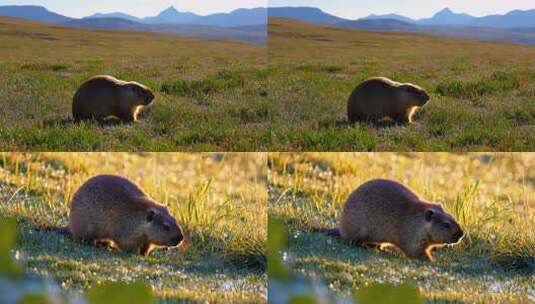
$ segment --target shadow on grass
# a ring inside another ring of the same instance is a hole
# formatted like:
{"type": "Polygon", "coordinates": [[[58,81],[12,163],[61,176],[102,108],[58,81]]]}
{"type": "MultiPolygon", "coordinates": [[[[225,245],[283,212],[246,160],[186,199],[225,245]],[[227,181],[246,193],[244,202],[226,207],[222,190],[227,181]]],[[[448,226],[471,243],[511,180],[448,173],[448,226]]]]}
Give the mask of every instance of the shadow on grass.
{"type": "MultiPolygon", "coordinates": [[[[242,274],[260,274],[265,272],[267,261],[265,255],[240,253],[228,252],[207,252],[200,250],[182,251],[178,248],[157,249],[148,257],[117,251],[105,246],[94,246],[86,242],[80,242],[73,240],[67,235],[63,235],[43,226],[37,226],[30,224],[22,224],[22,249],[30,256],[34,254],[50,257],[63,261],[82,259],[88,262],[97,262],[111,261],[118,258],[130,260],[134,259],[145,264],[171,268],[179,267],[180,271],[208,277],[216,272],[229,275],[242,274]]],[[[32,223],[30,218],[20,218],[16,220],[21,223],[32,223]]],[[[213,240],[204,240],[208,243],[213,240]]]]}
{"type": "Polygon", "coordinates": [[[334,121],[331,120],[327,121],[322,121],[318,124],[321,128],[325,128],[334,127],[338,129],[344,129],[350,127],[362,126],[365,127],[372,127],[378,130],[391,128],[394,127],[403,127],[408,125],[406,124],[400,123],[390,119],[374,120],[362,121],[351,123],[344,117],[339,117],[334,121]]]}
{"type": "MultiPolygon", "coordinates": [[[[486,276],[495,276],[497,271],[503,276],[511,279],[521,276],[533,276],[535,272],[535,257],[509,254],[493,256],[489,254],[482,256],[482,253],[493,247],[491,243],[484,239],[472,239],[472,243],[461,250],[448,253],[446,248],[435,253],[436,261],[432,263],[414,260],[410,260],[420,265],[429,265],[446,272],[453,272],[477,279],[486,276]]],[[[357,244],[349,244],[337,237],[330,236],[309,229],[305,231],[298,231],[302,236],[298,241],[288,242],[294,246],[293,254],[303,257],[324,257],[333,261],[359,263],[371,259],[376,255],[380,255],[385,258],[390,258],[403,260],[408,259],[395,249],[381,250],[370,247],[364,247],[357,244]]]]}
{"type": "Polygon", "coordinates": [[[85,120],[77,122],[72,118],[69,117],[65,118],[57,118],[45,119],[42,124],[46,127],[61,127],[65,128],[83,123],[97,125],[102,128],[107,128],[116,126],[127,125],[131,125],[136,122],[126,121],[112,117],[104,119],[99,119],[85,120]]]}

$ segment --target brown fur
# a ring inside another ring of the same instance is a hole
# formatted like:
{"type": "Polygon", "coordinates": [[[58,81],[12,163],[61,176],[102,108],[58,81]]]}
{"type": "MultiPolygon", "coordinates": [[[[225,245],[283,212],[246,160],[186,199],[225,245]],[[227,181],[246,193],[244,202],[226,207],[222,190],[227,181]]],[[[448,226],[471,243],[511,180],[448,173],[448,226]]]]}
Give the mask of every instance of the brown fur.
{"type": "Polygon", "coordinates": [[[377,77],[368,79],[362,83],[353,91],[348,100],[347,110],[348,112],[348,119],[351,124],[357,121],[378,120],[389,117],[399,123],[405,124],[412,122],[412,117],[416,108],[425,105],[429,99],[428,93],[422,88],[413,84],[396,82],[384,77],[377,77]]]}
{"type": "Polygon", "coordinates": [[[462,238],[464,234],[458,223],[437,204],[428,203],[420,199],[415,193],[405,186],[395,181],[378,179],[365,183],[355,190],[346,201],[339,226],[340,236],[346,241],[367,246],[371,245],[378,246],[382,249],[389,246],[394,246],[404,252],[408,257],[432,261],[432,250],[450,244],[458,243],[462,238]]]}
{"type": "Polygon", "coordinates": [[[75,121],[87,119],[94,119],[101,120],[111,116],[117,117],[122,120],[132,122],[137,121],[137,115],[140,108],[151,104],[154,98],[154,94],[145,86],[136,82],[126,82],[107,75],[99,75],[91,78],[82,84],[74,96],[73,101],[72,110],[75,121]]]}
{"type": "Polygon", "coordinates": [[[95,245],[102,244],[125,251],[148,256],[152,250],[159,247],[177,246],[183,241],[183,235],[181,229],[165,207],[156,203],[137,186],[124,177],[110,175],[100,175],[89,179],[78,190],[71,201],[68,228],[69,233],[74,239],[86,241],[95,245]]]}

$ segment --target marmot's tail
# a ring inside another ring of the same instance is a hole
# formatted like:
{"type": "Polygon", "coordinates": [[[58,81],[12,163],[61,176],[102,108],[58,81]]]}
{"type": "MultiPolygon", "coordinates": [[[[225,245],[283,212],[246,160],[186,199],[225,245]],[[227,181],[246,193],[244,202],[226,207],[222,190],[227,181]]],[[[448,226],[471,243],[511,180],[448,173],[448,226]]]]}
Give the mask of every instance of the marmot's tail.
{"type": "Polygon", "coordinates": [[[40,230],[47,231],[49,231],[64,235],[66,235],[70,236],[70,233],[67,226],[62,227],[54,226],[47,226],[49,227],[44,227],[40,228],[40,230]]]}
{"type": "Polygon", "coordinates": [[[315,227],[311,229],[314,232],[318,232],[324,234],[328,236],[336,237],[340,237],[340,232],[339,228],[329,228],[319,227],[315,227]]]}

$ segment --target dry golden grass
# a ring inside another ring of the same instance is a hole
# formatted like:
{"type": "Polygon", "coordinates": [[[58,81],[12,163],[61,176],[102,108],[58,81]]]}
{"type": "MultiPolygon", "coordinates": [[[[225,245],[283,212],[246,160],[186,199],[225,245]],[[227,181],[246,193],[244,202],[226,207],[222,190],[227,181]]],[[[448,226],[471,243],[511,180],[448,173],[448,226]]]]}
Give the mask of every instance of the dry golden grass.
{"type": "Polygon", "coordinates": [[[525,303],[534,297],[535,251],[535,233],[532,226],[535,221],[535,153],[475,153],[463,154],[429,153],[271,153],[269,159],[270,218],[281,218],[288,227],[290,234],[287,260],[294,271],[321,278],[337,295],[348,296],[355,289],[374,283],[387,282],[395,284],[408,280],[414,282],[429,300],[434,302],[525,303]],[[411,187],[426,200],[440,202],[463,226],[468,235],[460,245],[440,250],[435,254],[436,262],[431,263],[408,260],[398,255],[376,252],[346,245],[334,238],[311,232],[311,228],[317,226],[336,227],[344,203],[350,193],[361,184],[373,178],[387,178],[397,180],[411,187]]]}
{"type": "Polygon", "coordinates": [[[117,153],[1,153],[0,158],[0,217],[15,217],[22,228],[22,239],[19,256],[25,256],[24,261],[30,273],[52,277],[67,290],[76,291],[89,287],[100,281],[113,280],[128,281],[135,280],[147,281],[160,299],[169,302],[185,301],[238,302],[253,302],[266,297],[266,274],[267,205],[265,155],[254,153],[232,154],[142,153],[137,154],[117,153]],[[184,252],[177,250],[157,250],[148,258],[114,252],[77,243],[54,233],[38,230],[41,226],[66,225],[68,216],[68,204],[74,192],[88,178],[98,174],[119,174],[127,177],[139,185],[156,200],[167,206],[191,239],[189,248],[184,252]]]}

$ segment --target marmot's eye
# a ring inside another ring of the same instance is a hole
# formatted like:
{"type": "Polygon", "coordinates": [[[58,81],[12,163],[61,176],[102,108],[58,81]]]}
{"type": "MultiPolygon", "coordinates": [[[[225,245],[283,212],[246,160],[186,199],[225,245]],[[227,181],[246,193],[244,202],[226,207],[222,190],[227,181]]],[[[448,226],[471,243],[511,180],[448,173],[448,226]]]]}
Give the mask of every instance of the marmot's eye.
{"type": "Polygon", "coordinates": [[[170,231],[170,226],[166,224],[164,226],[163,224],[164,230],[169,231],[170,231]]]}
{"type": "Polygon", "coordinates": [[[449,229],[450,228],[450,224],[446,222],[445,223],[444,221],[443,226],[445,229],[449,229]]]}

